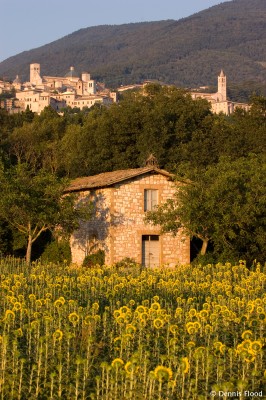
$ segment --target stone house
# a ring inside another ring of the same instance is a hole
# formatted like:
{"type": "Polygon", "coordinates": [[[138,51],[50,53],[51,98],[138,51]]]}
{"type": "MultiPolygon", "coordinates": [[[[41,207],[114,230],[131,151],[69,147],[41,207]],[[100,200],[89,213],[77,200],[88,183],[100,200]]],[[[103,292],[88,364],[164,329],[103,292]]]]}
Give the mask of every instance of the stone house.
{"type": "Polygon", "coordinates": [[[105,264],[110,265],[128,257],[145,266],[154,267],[162,264],[172,266],[179,264],[185,264],[190,262],[190,239],[184,233],[180,232],[175,236],[169,233],[165,234],[160,234],[160,228],[144,222],[145,213],[158,204],[163,203],[168,199],[173,197],[176,189],[173,183],[171,173],[149,164],[142,168],[122,170],[104,173],[94,176],[84,177],[73,180],[66,191],[79,193],[79,199],[88,199],[94,203],[93,217],[85,223],[80,223],[80,228],[72,235],[71,240],[72,262],[82,264],[85,256],[103,248],[105,254],[105,264]]]}

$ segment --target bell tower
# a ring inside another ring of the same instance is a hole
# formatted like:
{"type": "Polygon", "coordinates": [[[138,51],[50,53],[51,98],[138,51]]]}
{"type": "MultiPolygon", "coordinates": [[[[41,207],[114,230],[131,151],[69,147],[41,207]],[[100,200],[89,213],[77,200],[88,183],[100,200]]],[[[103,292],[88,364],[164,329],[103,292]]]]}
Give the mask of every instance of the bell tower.
{"type": "Polygon", "coordinates": [[[222,69],[218,77],[218,92],[221,96],[221,101],[226,101],[227,99],[227,90],[226,81],[226,77],[223,70],[222,69]]]}
{"type": "Polygon", "coordinates": [[[42,84],[42,79],[40,75],[40,64],[36,63],[32,63],[34,64],[30,64],[30,83],[34,84],[35,85],[42,84]]]}

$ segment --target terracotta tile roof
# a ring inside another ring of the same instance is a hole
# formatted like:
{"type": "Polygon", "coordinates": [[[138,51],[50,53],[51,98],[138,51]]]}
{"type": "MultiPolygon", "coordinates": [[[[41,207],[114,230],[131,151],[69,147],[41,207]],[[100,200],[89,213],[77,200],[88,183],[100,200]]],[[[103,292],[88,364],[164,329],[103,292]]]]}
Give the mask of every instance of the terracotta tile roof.
{"type": "Polygon", "coordinates": [[[92,176],[84,177],[77,178],[73,180],[65,191],[66,192],[70,192],[81,191],[90,189],[95,188],[102,188],[112,186],[113,184],[121,182],[148,173],[155,173],[163,175],[169,178],[172,178],[172,175],[168,172],[164,170],[151,166],[146,167],[133,169],[122,170],[118,170],[111,172],[107,172],[92,176]]]}

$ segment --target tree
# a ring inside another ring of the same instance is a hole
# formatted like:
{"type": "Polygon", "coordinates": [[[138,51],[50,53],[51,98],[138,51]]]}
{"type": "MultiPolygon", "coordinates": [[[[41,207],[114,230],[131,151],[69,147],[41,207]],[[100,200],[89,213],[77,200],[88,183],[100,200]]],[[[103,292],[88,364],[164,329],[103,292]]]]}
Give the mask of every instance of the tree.
{"type": "Polygon", "coordinates": [[[39,116],[36,115],[33,121],[28,122],[24,122],[22,126],[16,127],[9,136],[8,140],[9,144],[9,154],[15,159],[17,163],[26,163],[36,170],[44,168],[48,171],[53,172],[57,172],[60,164],[58,150],[58,144],[65,132],[65,120],[58,115],[51,107],[46,107],[39,116]]]}
{"type": "Polygon", "coordinates": [[[243,109],[237,108],[235,112],[229,116],[223,114],[207,116],[200,125],[193,130],[190,140],[180,143],[178,150],[180,160],[188,162],[194,167],[205,167],[211,164],[216,164],[221,156],[227,156],[235,160],[250,153],[257,154],[265,153],[266,149],[266,98],[262,97],[253,97],[248,111],[243,109]]]}
{"type": "Polygon", "coordinates": [[[182,178],[184,182],[179,182],[174,200],[170,200],[147,215],[147,220],[151,222],[162,226],[162,230],[175,233],[182,228],[188,235],[196,237],[202,240],[201,254],[205,255],[209,242],[213,243],[215,254],[229,258],[245,258],[249,261],[256,259],[263,261],[266,249],[266,155],[251,155],[233,161],[228,158],[221,158],[217,164],[209,166],[203,171],[197,169],[187,168],[182,178]],[[184,177],[189,178],[184,181],[184,177]]]}
{"type": "MultiPolygon", "coordinates": [[[[123,99],[118,103],[113,104],[109,107],[95,107],[84,119],[82,125],[69,125],[59,145],[60,151],[64,156],[60,158],[62,171],[67,173],[71,177],[88,174],[90,175],[118,169],[134,168],[142,166],[150,153],[154,153],[161,167],[172,170],[180,159],[180,154],[178,150],[180,143],[189,141],[195,129],[200,129],[206,117],[211,117],[210,106],[205,100],[192,100],[191,96],[184,91],[176,88],[153,84],[145,86],[145,93],[130,92],[123,95],[123,99]]],[[[25,147],[25,140],[22,140],[20,130],[19,137],[22,144],[19,148],[25,147]]]]}
{"type": "Polygon", "coordinates": [[[77,228],[79,219],[86,219],[89,217],[91,208],[89,203],[84,199],[81,203],[76,203],[75,196],[63,194],[68,182],[68,181],[60,179],[53,174],[42,170],[36,172],[28,168],[27,164],[19,164],[5,171],[1,165],[0,174],[1,195],[0,202],[0,217],[5,220],[22,234],[27,239],[26,261],[30,264],[31,258],[32,245],[43,232],[49,230],[53,232],[59,231],[61,236],[70,234],[73,230],[77,228]]]}

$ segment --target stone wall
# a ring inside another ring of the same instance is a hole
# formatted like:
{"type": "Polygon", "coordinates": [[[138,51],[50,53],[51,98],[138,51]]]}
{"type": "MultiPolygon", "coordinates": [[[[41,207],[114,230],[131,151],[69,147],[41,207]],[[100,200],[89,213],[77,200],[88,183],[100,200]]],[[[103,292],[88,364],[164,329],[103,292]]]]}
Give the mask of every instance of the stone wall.
{"type": "Polygon", "coordinates": [[[163,203],[174,195],[176,189],[166,176],[159,174],[155,174],[148,173],[129,180],[116,184],[112,187],[89,192],[84,192],[82,196],[89,196],[96,206],[94,217],[88,222],[82,225],[80,230],[76,232],[71,239],[72,253],[72,257],[74,262],[81,264],[86,254],[99,248],[105,249],[107,265],[117,262],[126,257],[133,258],[140,264],[142,260],[142,235],[159,235],[160,257],[160,263],[172,265],[189,263],[190,259],[190,239],[180,233],[175,236],[168,234],[160,235],[160,227],[144,223],[144,189],[157,189],[159,203],[163,203]]]}

